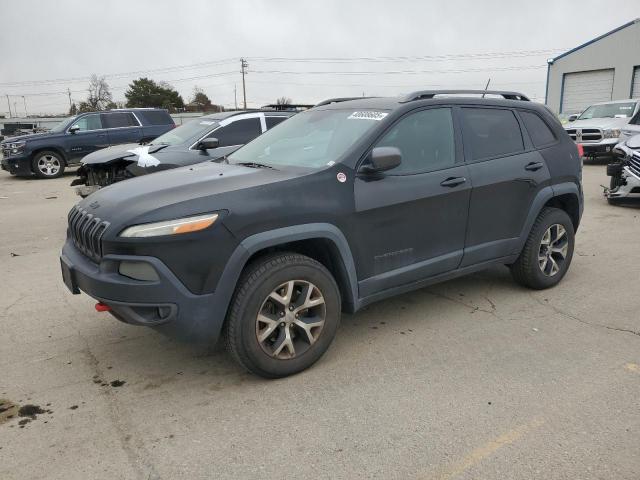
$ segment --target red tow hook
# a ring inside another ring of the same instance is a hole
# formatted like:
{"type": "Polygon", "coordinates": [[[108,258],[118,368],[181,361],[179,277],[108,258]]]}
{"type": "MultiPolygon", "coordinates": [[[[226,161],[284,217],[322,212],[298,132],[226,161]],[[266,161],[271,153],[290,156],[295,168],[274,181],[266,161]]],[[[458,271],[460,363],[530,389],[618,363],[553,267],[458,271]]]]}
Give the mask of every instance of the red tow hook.
{"type": "Polygon", "coordinates": [[[111,310],[111,307],[107,305],[100,302],[99,302],[95,304],[95,307],[96,311],[101,312],[107,312],[111,310]]]}

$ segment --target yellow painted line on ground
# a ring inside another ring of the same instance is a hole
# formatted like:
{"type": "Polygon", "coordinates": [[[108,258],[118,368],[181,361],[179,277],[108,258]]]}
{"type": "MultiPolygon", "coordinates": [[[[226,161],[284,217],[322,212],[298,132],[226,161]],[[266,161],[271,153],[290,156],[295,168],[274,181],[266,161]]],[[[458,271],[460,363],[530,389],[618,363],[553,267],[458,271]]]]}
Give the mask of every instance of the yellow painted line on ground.
{"type": "Polygon", "coordinates": [[[632,372],[640,373],[640,365],[633,363],[627,363],[624,368],[632,372]]]}
{"type": "Polygon", "coordinates": [[[501,435],[482,446],[475,449],[468,455],[458,462],[448,466],[438,474],[432,478],[440,480],[447,480],[452,479],[474,466],[493,454],[502,447],[509,445],[515,442],[532,430],[536,429],[545,422],[539,418],[535,418],[527,423],[517,427],[501,435]]]}

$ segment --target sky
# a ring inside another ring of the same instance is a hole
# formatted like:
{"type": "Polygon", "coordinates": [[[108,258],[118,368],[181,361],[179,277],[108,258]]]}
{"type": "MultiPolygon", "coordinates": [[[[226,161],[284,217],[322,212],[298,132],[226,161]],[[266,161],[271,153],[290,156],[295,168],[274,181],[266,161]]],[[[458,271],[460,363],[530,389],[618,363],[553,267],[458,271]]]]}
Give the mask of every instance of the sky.
{"type": "Polygon", "coordinates": [[[124,93],[131,80],[144,76],[173,85],[188,103],[197,85],[215,102],[230,108],[243,103],[240,58],[247,58],[246,93],[248,107],[260,107],[285,95],[296,103],[314,104],[326,98],[348,96],[390,96],[421,89],[446,88],[484,88],[490,78],[490,88],[518,90],[538,101],[545,101],[546,60],[640,16],[640,0],[535,0],[436,1],[422,0],[99,0],[0,0],[0,51],[3,55],[0,70],[0,113],[35,114],[63,114],[69,110],[69,90],[74,103],[84,100],[90,74],[105,75],[116,101],[124,101],[124,93]]]}

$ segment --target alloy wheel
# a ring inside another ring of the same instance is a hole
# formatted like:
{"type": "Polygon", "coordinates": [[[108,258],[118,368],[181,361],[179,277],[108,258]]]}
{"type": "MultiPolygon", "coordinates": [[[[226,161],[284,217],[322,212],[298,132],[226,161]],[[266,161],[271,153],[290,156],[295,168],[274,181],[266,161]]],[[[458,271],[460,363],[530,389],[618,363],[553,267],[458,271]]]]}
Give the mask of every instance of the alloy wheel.
{"type": "Polygon", "coordinates": [[[56,157],[47,153],[46,155],[43,155],[38,159],[37,166],[40,172],[44,175],[49,176],[53,176],[57,174],[60,170],[61,166],[60,160],[56,157]]]}
{"type": "Polygon", "coordinates": [[[256,318],[256,337],[263,351],[273,358],[280,359],[289,359],[300,356],[305,352],[318,340],[326,320],[326,310],[325,299],[317,286],[310,282],[303,280],[291,280],[280,285],[271,292],[263,302],[256,318]]]}
{"type": "Polygon", "coordinates": [[[566,230],[561,224],[552,224],[545,232],[542,238],[539,250],[538,258],[539,266],[543,274],[550,277],[556,275],[562,268],[568,254],[569,242],[569,238],[566,230]]]}

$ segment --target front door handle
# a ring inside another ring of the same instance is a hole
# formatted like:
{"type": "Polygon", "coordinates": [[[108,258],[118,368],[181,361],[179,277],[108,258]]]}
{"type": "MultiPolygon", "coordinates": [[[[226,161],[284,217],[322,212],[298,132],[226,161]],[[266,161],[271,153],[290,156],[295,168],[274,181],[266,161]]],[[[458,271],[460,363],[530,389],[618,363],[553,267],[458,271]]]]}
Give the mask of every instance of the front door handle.
{"type": "Polygon", "coordinates": [[[540,169],[544,166],[542,162],[532,162],[523,167],[528,171],[536,171],[540,169]]]}
{"type": "Polygon", "coordinates": [[[446,187],[453,187],[466,183],[466,178],[462,177],[450,177],[440,183],[441,186],[446,187]]]}

